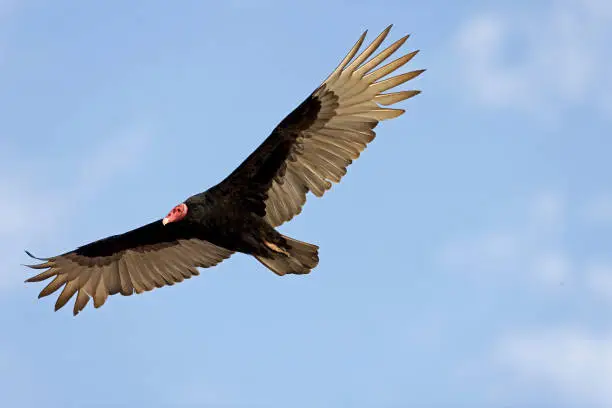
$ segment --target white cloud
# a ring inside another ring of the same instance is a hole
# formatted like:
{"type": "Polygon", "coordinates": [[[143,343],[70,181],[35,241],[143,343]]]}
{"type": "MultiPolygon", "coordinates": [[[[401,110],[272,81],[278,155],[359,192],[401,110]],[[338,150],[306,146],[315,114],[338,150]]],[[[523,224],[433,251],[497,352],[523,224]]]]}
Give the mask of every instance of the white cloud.
{"type": "Polygon", "coordinates": [[[528,209],[529,211],[529,216],[539,225],[549,228],[557,228],[563,225],[566,212],[566,199],[561,194],[549,191],[544,191],[535,196],[528,209]]]}
{"type": "Polygon", "coordinates": [[[46,161],[31,161],[25,167],[21,158],[27,156],[17,151],[3,157],[2,167],[7,170],[0,173],[0,212],[3,216],[3,221],[0,225],[0,288],[9,286],[23,281],[23,277],[17,273],[19,266],[24,260],[23,250],[27,242],[31,244],[62,233],[62,229],[58,227],[66,217],[80,205],[95,197],[98,192],[126,170],[137,164],[149,137],[149,132],[136,126],[117,132],[89,154],[82,156],[78,163],[71,165],[77,177],[61,188],[59,183],[53,183],[53,188],[39,179],[53,179],[53,163],[50,158],[46,161]]]}
{"type": "Polygon", "coordinates": [[[577,406],[595,406],[608,407],[612,406],[612,338],[612,332],[598,333],[574,327],[543,329],[512,334],[508,336],[496,346],[493,357],[494,363],[509,370],[515,377],[515,381],[521,384],[521,389],[529,388],[541,395],[543,391],[552,395],[558,395],[565,401],[569,400],[577,406]]]}
{"type": "Polygon", "coordinates": [[[142,153],[147,147],[151,132],[146,128],[140,125],[134,125],[116,132],[110,139],[99,144],[92,156],[88,157],[81,163],[78,176],[74,190],[73,195],[94,194],[98,190],[100,185],[105,185],[114,178],[118,176],[126,169],[131,167],[138,162],[138,158],[141,157],[142,153]]]}
{"type": "Polygon", "coordinates": [[[563,0],[538,4],[544,9],[536,9],[531,4],[525,10],[516,5],[512,11],[501,11],[478,15],[465,22],[459,29],[454,46],[461,64],[466,87],[470,90],[464,93],[471,96],[475,102],[498,108],[511,108],[535,114],[548,116],[561,113],[565,109],[579,105],[595,106],[605,112],[612,106],[612,81],[608,80],[612,65],[612,56],[609,51],[609,44],[612,39],[612,13],[609,0],[563,0]]]}
{"type": "Polygon", "coordinates": [[[512,265],[524,250],[522,244],[516,238],[515,234],[504,231],[502,232],[485,232],[470,237],[462,238],[453,242],[444,249],[441,258],[443,264],[454,269],[465,269],[479,274],[484,271],[498,271],[502,270],[513,269],[512,265]]]}
{"type": "Polygon", "coordinates": [[[605,300],[612,301],[612,262],[600,260],[596,262],[591,262],[591,264],[587,266],[586,271],[587,285],[591,292],[605,300]]]}
{"type": "MultiPolygon", "coordinates": [[[[607,254],[580,253],[578,249],[565,245],[566,238],[572,237],[573,228],[586,226],[578,224],[585,218],[573,219],[574,209],[584,209],[586,203],[599,202],[601,199],[574,198],[570,201],[564,195],[552,192],[542,192],[516,208],[510,208],[499,223],[487,226],[479,233],[453,241],[441,254],[444,265],[457,272],[468,273],[480,280],[489,278],[491,283],[532,283],[544,289],[558,288],[569,299],[612,302],[612,258],[607,254]]],[[[502,336],[501,340],[494,343],[489,356],[474,365],[478,368],[473,377],[483,372],[501,374],[492,376],[494,392],[489,396],[496,403],[506,404],[511,400],[515,406],[523,406],[529,400],[561,402],[566,406],[611,407],[612,401],[612,331],[599,332],[582,327],[562,326],[514,331],[502,336]]]]}
{"type": "Polygon", "coordinates": [[[604,224],[608,224],[612,223],[612,193],[604,193],[595,197],[587,203],[584,213],[587,220],[591,222],[604,224]]]}
{"type": "MultiPolygon", "coordinates": [[[[37,239],[47,236],[56,226],[62,203],[61,189],[51,189],[36,182],[36,178],[31,177],[26,173],[2,171],[0,178],[0,213],[4,216],[0,226],[0,288],[12,285],[23,280],[18,273],[19,265],[23,260],[24,242],[30,239],[37,239]]],[[[45,171],[42,167],[39,171],[45,171]]]]}
{"type": "Polygon", "coordinates": [[[553,285],[567,282],[571,276],[572,265],[567,255],[557,252],[553,252],[549,253],[544,253],[535,255],[530,269],[535,272],[535,276],[543,283],[549,285],[553,285]]]}
{"type": "Polygon", "coordinates": [[[53,196],[50,200],[49,192],[41,191],[34,192],[25,187],[34,182],[25,178],[0,178],[0,214],[3,214],[3,220],[0,226],[0,238],[14,236],[22,231],[27,225],[32,224],[37,225],[39,229],[46,229],[49,225],[49,219],[37,208],[42,198],[44,198],[45,204],[44,206],[48,208],[56,208],[56,203],[53,196]]]}
{"type": "MultiPolygon", "coordinates": [[[[570,235],[567,229],[570,223],[582,228],[580,221],[584,222],[584,218],[574,220],[570,218],[573,213],[568,210],[568,201],[563,195],[550,192],[543,192],[530,199],[522,209],[511,209],[500,219],[511,219],[506,225],[491,225],[481,231],[455,239],[444,246],[440,253],[439,260],[446,269],[468,274],[478,279],[491,278],[500,283],[516,280],[538,284],[543,288],[563,286],[571,288],[572,293],[579,293],[583,296],[597,295],[601,300],[612,301],[612,259],[609,254],[579,253],[567,245],[565,241],[570,235]]],[[[586,198],[583,203],[576,203],[578,208],[587,208],[586,214],[601,220],[607,217],[608,196],[603,194],[591,199],[586,198]]]]}
{"type": "Polygon", "coordinates": [[[490,230],[481,232],[467,237],[462,237],[451,243],[442,250],[440,258],[443,265],[451,269],[465,271],[479,277],[486,276],[497,278],[503,276],[523,279],[527,277],[533,281],[537,281],[546,285],[558,285],[567,281],[570,277],[573,265],[563,246],[563,237],[566,221],[565,199],[562,195],[550,192],[544,192],[534,197],[520,214],[519,220],[505,226],[497,226],[490,230]]]}

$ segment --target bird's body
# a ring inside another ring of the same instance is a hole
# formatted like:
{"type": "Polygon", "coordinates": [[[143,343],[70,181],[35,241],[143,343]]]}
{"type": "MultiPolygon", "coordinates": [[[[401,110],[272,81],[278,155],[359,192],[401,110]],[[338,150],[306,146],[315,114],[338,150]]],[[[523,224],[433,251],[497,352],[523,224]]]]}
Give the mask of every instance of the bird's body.
{"type": "MultiPolygon", "coordinates": [[[[251,255],[263,256],[270,255],[271,250],[264,242],[273,243],[282,247],[285,245],[282,235],[278,232],[262,217],[250,211],[243,201],[221,194],[213,188],[202,194],[193,196],[185,201],[195,214],[191,227],[198,237],[218,246],[234,252],[239,252],[251,255]]],[[[166,226],[171,228],[172,224],[166,226]]]]}
{"type": "Polygon", "coordinates": [[[420,91],[383,92],[416,77],[422,69],[383,79],[413,58],[417,51],[405,55],[381,67],[378,66],[403,45],[408,36],[402,38],[368,60],[381,44],[391,27],[387,27],[361,54],[357,53],[365,37],[365,32],[342,62],[323,83],[292,112],[279,123],[266,140],[228,176],[218,184],[204,192],[192,196],[172,209],[166,217],[122,234],[104,238],[52,258],[36,258],[45,262],[29,267],[46,270],[26,281],[33,282],[54,278],[42,291],[38,297],[46,296],[63,287],[55,306],[56,311],[77,293],[73,314],[79,313],[92,297],[96,308],[105,303],[107,296],[118,293],[129,295],[176,283],[199,273],[197,267],[212,267],[236,252],[251,255],[278,275],[309,273],[319,262],[317,246],[286,237],[274,229],[300,213],[309,191],[320,197],[346,174],[346,169],[375,137],[374,129],[379,121],[400,116],[405,111],[384,107],[415,96],[420,91]]]}

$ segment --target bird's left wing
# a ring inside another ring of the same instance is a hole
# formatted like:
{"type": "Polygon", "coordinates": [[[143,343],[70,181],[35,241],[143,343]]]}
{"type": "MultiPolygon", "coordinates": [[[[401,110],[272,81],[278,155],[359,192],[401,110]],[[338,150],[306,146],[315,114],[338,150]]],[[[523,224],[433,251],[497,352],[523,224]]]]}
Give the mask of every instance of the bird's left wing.
{"type": "Polygon", "coordinates": [[[389,25],[361,54],[357,55],[365,37],[365,31],[339,65],[321,85],[277,126],[270,135],[242,164],[214,189],[222,193],[231,194],[245,203],[254,212],[265,217],[274,227],[282,224],[301,212],[308,190],[320,197],[346,174],[346,169],[375,137],[374,129],[379,121],[400,116],[405,110],[380,107],[394,104],[418,94],[416,90],[382,93],[420,75],[423,69],[387,77],[414,57],[418,51],[411,52],[381,67],[382,63],[403,45],[409,36],[401,38],[369,60],[371,55],[378,49],[390,30],[389,25]]]}
{"type": "Polygon", "coordinates": [[[40,293],[39,298],[51,294],[64,287],[55,304],[55,311],[64,306],[77,293],[73,311],[74,315],[78,314],[92,297],[96,308],[104,304],[108,296],[119,293],[126,296],[177,283],[198,274],[197,267],[212,267],[231,255],[232,251],[217,246],[193,234],[180,223],[172,223],[165,226],[159,220],[119,235],[116,235],[93,242],[61,255],[49,258],[35,258],[44,262],[34,265],[25,265],[35,269],[46,269],[43,272],[26,280],[26,282],[39,282],[50,278],[54,278],[40,293]]]}

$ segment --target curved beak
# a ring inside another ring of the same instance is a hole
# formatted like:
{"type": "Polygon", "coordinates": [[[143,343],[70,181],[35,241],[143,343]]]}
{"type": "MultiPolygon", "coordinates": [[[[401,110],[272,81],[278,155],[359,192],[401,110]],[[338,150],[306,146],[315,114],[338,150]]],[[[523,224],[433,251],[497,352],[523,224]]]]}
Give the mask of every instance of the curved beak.
{"type": "Polygon", "coordinates": [[[168,224],[169,220],[168,216],[167,218],[166,216],[165,218],[163,218],[162,223],[165,227],[166,224],[168,224]]]}

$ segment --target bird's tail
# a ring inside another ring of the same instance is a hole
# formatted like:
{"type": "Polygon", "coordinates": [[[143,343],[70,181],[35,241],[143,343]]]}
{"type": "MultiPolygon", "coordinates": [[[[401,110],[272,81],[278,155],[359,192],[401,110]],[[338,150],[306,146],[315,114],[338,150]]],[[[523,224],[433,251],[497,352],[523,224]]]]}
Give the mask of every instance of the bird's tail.
{"type": "Polygon", "coordinates": [[[275,273],[280,276],[287,274],[307,274],[318,265],[319,260],[318,255],[318,246],[293,239],[283,235],[286,244],[283,248],[270,244],[269,248],[273,250],[266,256],[255,256],[257,260],[275,273]]]}

